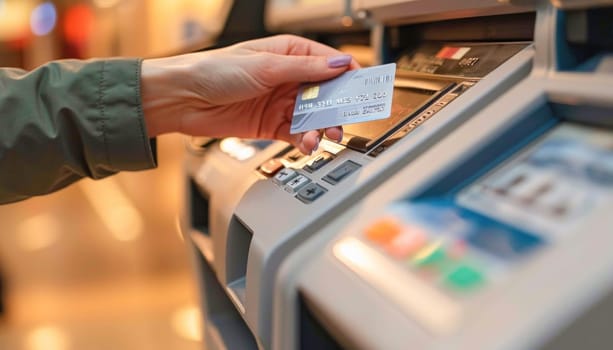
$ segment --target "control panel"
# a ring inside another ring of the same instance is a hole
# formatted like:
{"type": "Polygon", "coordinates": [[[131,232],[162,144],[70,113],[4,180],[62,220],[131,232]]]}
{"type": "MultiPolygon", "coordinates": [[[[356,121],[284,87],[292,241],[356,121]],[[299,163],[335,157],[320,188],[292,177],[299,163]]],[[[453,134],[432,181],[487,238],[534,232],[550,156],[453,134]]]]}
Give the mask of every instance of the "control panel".
{"type": "Polygon", "coordinates": [[[363,241],[393,261],[398,266],[422,278],[424,282],[435,285],[454,297],[459,297],[501,279],[517,264],[528,258],[540,249],[556,242],[583,225],[592,217],[610,209],[613,202],[613,132],[606,130],[570,124],[563,124],[511,160],[453,196],[438,198],[408,199],[393,203],[383,215],[365,227],[362,236],[363,241]]]}

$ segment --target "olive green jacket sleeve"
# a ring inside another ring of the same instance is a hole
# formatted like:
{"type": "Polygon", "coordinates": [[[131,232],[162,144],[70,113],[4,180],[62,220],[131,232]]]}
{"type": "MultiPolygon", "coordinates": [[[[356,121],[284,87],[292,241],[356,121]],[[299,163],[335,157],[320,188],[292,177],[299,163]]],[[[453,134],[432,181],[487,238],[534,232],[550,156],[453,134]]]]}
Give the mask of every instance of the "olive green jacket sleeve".
{"type": "Polygon", "coordinates": [[[124,170],[138,170],[156,167],[154,144],[148,139],[142,111],[140,92],[140,59],[98,59],[89,61],[71,60],[54,61],[29,72],[18,69],[8,68],[0,69],[0,203],[7,203],[54,191],[84,177],[99,179],[124,170]]]}

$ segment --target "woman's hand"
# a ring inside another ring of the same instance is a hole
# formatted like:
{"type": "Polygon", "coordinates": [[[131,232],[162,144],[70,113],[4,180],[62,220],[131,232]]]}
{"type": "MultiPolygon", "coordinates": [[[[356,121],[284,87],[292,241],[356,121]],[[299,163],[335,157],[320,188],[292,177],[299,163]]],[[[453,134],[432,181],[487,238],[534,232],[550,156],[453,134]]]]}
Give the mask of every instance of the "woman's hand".
{"type": "MultiPolygon", "coordinates": [[[[247,138],[267,138],[284,140],[293,143],[304,153],[311,153],[317,146],[321,137],[321,131],[316,130],[294,135],[289,134],[290,124],[299,83],[321,81],[335,77],[350,68],[359,68],[358,64],[347,55],[330,47],[304,38],[288,35],[281,35],[245,42],[221,49],[164,58],[143,60],[141,76],[142,100],[149,136],[170,132],[180,132],[185,134],[216,137],[233,136],[247,138]]],[[[332,127],[323,131],[331,139],[340,140],[342,136],[342,127],[332,127]]]]}

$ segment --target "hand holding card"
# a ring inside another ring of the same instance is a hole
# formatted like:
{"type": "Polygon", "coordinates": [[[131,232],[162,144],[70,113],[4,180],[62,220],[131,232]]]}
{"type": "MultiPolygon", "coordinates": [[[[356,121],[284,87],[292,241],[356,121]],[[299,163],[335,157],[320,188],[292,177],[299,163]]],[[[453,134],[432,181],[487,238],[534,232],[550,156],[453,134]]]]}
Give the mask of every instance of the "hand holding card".
{"type": "Polygon", "coordinates": [[[319,83],[309,83],[300,87],[296,100],[290,132],[292,134],[335,126],[370,121],[390,117],[396,64],[388,64],[349,71],[333,79],[319,83]]]}

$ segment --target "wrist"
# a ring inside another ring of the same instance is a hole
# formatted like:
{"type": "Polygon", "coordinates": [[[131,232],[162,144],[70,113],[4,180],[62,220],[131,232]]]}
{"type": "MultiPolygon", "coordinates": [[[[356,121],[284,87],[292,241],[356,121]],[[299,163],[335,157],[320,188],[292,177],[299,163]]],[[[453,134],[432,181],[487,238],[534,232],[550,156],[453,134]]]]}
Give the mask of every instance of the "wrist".
{"type": "Polygon", "coordinates": [[[140,82],[141,86],[141,99],[144,117],[147,128],[148,136],[154,137],[164,133],[181,132],[181,118],[189,107],[189,89],[185,86],[188,79],[184,72],[186,69],[184,65],[176,64],[172,58],[150,59],[146,59],[142,61],[140,82]]]}

